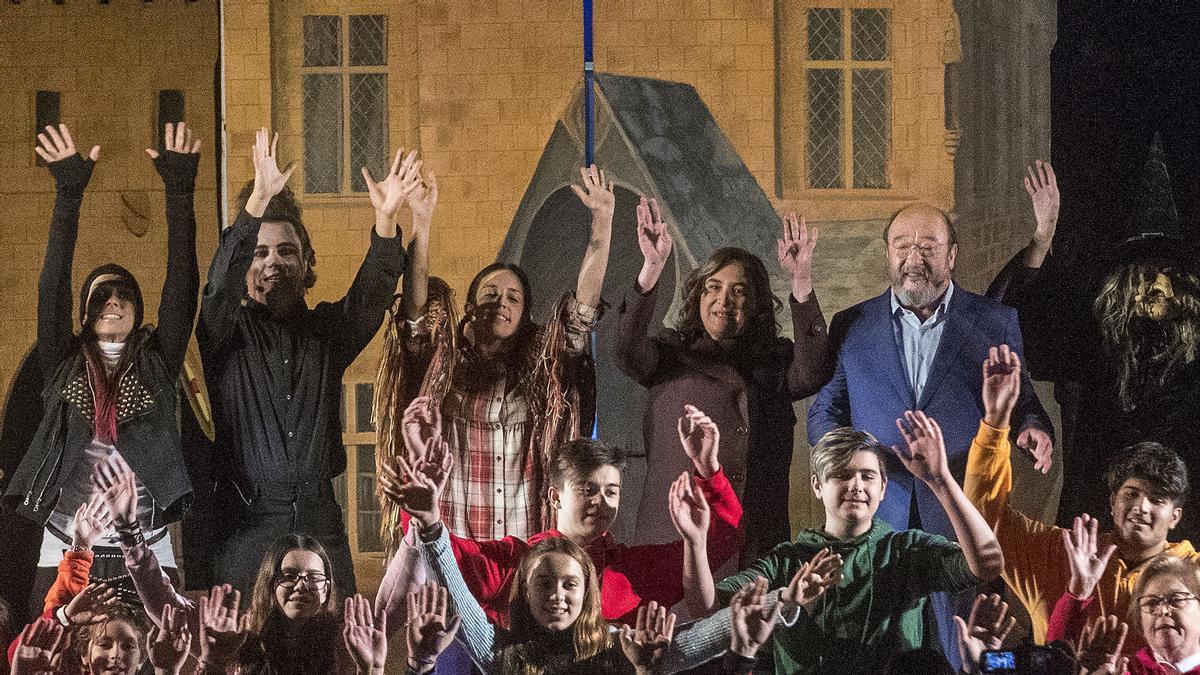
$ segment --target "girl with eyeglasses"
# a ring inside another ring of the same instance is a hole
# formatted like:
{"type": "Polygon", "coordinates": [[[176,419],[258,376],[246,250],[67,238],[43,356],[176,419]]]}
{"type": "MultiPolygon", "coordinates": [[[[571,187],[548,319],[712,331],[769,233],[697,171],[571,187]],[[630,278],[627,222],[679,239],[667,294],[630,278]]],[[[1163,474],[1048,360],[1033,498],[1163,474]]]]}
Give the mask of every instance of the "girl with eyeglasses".
{"type": "Polygon", "coordinates": [[[369,601],[357,595],[340,604],[330,559],[322,543],[311,536],[293,533],[278,537],[262,558],[246,614],[239,617],[240,593],[227,586],[214,588],[210,595],[195,602],[179,593],[163,572],[153,550],[145,544],[134,517],[136,501],[136,480],[132,471],[119,457],[113,457],[98,467],[95,480],[121,537],[122,551],[134,585],[150,616],[156,620],[167,610],[182,610],[196,637],[190,652],[199,659],[203,673],[304,674],[352,673],[382,675],[386,656],[385,619],[373,615],[369,601]]]}

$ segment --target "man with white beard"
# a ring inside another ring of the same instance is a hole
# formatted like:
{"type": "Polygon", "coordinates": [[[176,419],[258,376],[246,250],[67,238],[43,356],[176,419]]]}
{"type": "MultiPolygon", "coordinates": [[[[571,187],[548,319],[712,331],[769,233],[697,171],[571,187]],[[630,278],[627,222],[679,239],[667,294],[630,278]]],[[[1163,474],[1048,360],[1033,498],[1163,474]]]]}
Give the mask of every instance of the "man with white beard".
{"type": "MultiPolygon", "coordinates": [[[[848,426],[871,433],[887,447],[904,447],[896,421],[908,410],[920,410],[937,420],[943,429],[951,471],[960,485],[963,479],[967,452],[984,410],[981,398],[982,372],[979,364],[987,358],[989,346],[1005,344],[1021,355],[1022,340],[1015,310],[956,286],[952,279],[958,250],[955,230],[947,213],[921,202],[901,209],[890,220],[883,233],[890,286],[884,293],[836,314],[830,327],[830,348],[836,350],[837,361],[833,377],[817,395],[808,415],[807,434],[811,445],[833,428],[848,426]]],[[[888,465],[889,485],[876,516],[897,530],[917,528],[954,539],[952,526],[933,493],[894,458],[888,465]]],[[[1051,425],[1025,374],[1013,426],[1017,444],[1033,453],[1036,468],[1048,471],[1053,444],[1051,425]]],[[[953,662],[956,658],[953,600],[937,593],[932,601],[944,652],[953,662]]]]}

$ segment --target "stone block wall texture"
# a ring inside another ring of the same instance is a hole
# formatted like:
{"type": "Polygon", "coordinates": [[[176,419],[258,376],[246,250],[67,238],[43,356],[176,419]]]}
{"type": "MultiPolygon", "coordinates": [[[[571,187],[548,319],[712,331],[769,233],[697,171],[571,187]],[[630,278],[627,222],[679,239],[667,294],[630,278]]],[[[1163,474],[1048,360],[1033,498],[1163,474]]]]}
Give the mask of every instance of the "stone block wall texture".
{"type": "MultiPolygon", "coordinates": [[[[965,211],[959,277],[967,287],[978,291],[1027,235],[1032,220],[1018,183],[1021,165],[1048,148],[1048,51],[1053,41],[1053,3],[1039,2],[1010,12],[1009,3],[894,0],[877,4],[891,8],[893,19],[893,188],[879,193],[804,190],[788,175],[802,159],[792,134],[804,119],[803,102],[780,61],[800,41],[803,12],[809,6],[863,6],[862,2],[779,0],[606,0],[595,4],[596,69],[692,83],[779,212],[802,212],[821,228],[815,283],[827,316],[883,289],[885,278],[880,231],[890,212],[916,199],[965,211]],[[944,95],[945,63],[958,60],[966,111],[959,115],[958,155],[947,141],[944,95]],[[1022,37],[1032,24],[1041,32],[1031,48],[1022,37]]],[[[250,150],[257,127],[278,129],[283,162],[303,157],[301,115],[302,17],[307,14],[382,14],[388,17],[388,136],[392,147],[419,147],[427,168],[437,173],[441,190],[431,249],[431,270],[462,294],[474,273],[494,258],[550,134],[581,77],[581,3],[568,0],[226,0],[224,4],[228,178],[224,193],[230,220],[236,215],[235,193],[253,174],[250,150]]],[[[86,204],[76,277],[104,259],[130,263],[148,290],[161,283],[163,235],[156,178],[141,152],[152,128],[152,92],[160,87],[185,89],[189,113],[210,148],[214,116],[212,68],[217,56],[216,0],[97,3],[68,0],[64,6],[32,1],[0,7],[0,246],[11,262],[0,273],[8,284],[0,320],[0,385],[5,388],[33,335],[36,284],[53,186],[32,154],[33,95],[40,88],[62,89],[64,120],[75,125],[78,140],[103,143],[105,156],[86,204]],[[122,192],[148,193],[156,224],[139,240],[121,224],[122,192]]],[[[337,299],[349,284],[367,246],[372,212],[366,195],[300,195],[318,256],[318,281],[309,301],[337,299]]],[[[199,204],[201,270],[212,254],[219,217],[212,154],[202,164],[199,204]]],[[[807,446],[799,439],[793,471],[793,525],[808,525],[821,519],[807,486],[807,446]]],[[[378,338],[348,372],[347,382],[373,380],[378,353],[378,338]]],[[[302,186],[302,165],[292,186],[302,186]]],[[[158,294],[148,291],[152,311],[158,294]]]]}
{"type": "Polygon", "coordinates": [[[35,164],[35,92],[46,90],[61,92],[61,121],[67,124],[82,152],[100,144],[101,154],[83,204],[73,277],[77,286],[91,269],[110,260],[126,266],[139,280],[146,302],[146,321],[154,322],[166,265],[166,229],[161,181],[143,149],[160,146],[156,139],[158,90],[173,89],[184,92],[186,120],[203,140],[196,196],[199,262],[203,275],[216,244],[218,230],[214,149],[214,68],[218,57],[216,1],[142,3],[129,0],[117,0],[107,5],[91,2],[0,4],[0,253],[4,258],[0,279],[6,289],[0,301],[0,394],[6,397],[15,371],[35,339],[37,289],[54,197],[54,183],[47,169],[35,164]],[[126,224],[126,220],[148,224],[145,234],[137,237],[126,224]]]}

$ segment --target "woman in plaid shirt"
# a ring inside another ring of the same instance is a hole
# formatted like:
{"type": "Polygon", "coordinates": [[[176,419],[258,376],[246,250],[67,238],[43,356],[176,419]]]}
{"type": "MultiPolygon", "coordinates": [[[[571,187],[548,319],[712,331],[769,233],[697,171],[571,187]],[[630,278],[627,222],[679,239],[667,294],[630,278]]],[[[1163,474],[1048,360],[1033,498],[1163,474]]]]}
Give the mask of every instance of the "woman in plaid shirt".
{"type": "MultiPolygon", "coordinates": [[[[451,445],[456,465],[440,505],[447,525],[455,535],[482,540],[530,536],[552,525],[545,500],[545,469],[556,447],[590,427],[594,405],[594,374],[587,339],[596,319],[609,250],[615,198],[611,181],[593,165],[581,170],[582,184],[571,187],[591,213],[590,235],[574,292],[563,295],[546,325],[535,325],[528,314],[532,303],[530,283],[523,270],[514,264],[496,263],[485,267],[470,283],[462,321],[456,321],[449,291],[435,279],[431,285],[428,267],[428,238],[432,212],[437,200],[437,185],[433,175],[407,197],[413,216],[413,240],[410,245],[411,260],[397,317],[390,323],[377,393],[381,462],[403,452],[399,437],[401,412],[416,395],[428,396],[440,409],[444,427],[434,429],[434,415],[427,409],[422,419],[451,445]]],[[[384,501],[385,529],[391,539],[400,511],[384,501]]]]}

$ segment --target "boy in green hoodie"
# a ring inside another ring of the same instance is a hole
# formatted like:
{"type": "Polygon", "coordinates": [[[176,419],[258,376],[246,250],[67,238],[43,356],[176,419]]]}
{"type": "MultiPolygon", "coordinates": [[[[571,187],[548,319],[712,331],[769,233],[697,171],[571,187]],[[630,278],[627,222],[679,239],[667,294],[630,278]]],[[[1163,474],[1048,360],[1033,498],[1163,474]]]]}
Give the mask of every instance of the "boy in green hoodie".
{"type": "Polygon", "coordinates": [[[995,536],[975,507],[968,501],[949,470],[940,426],[921,411],[909,411],[898,423],[908,449],[892,449],[907,469],[930,488],[946,511],[960,544],[919,530],[896,531],[874,517],[887,485],[885,448],[871,434],[839,427],[823,436],[812,451],[812,489],[826,509],[824,528],[801,531],[794,542],[783,543],[745,569],[714,586],[704,561],[698,559],[695,603],[713,610],[726,605],[737,590],[761,575],[771,588],[785,588],[781,596],[781,622],[771,638],[772,659],[760,659],[757,672],[824,673],[877,672],[893,654],[937,643],[936,635],[926,635],[922,613],[930,593],[961,591],[998,577],[1003,568],[1003,556],[995,536]]]}

